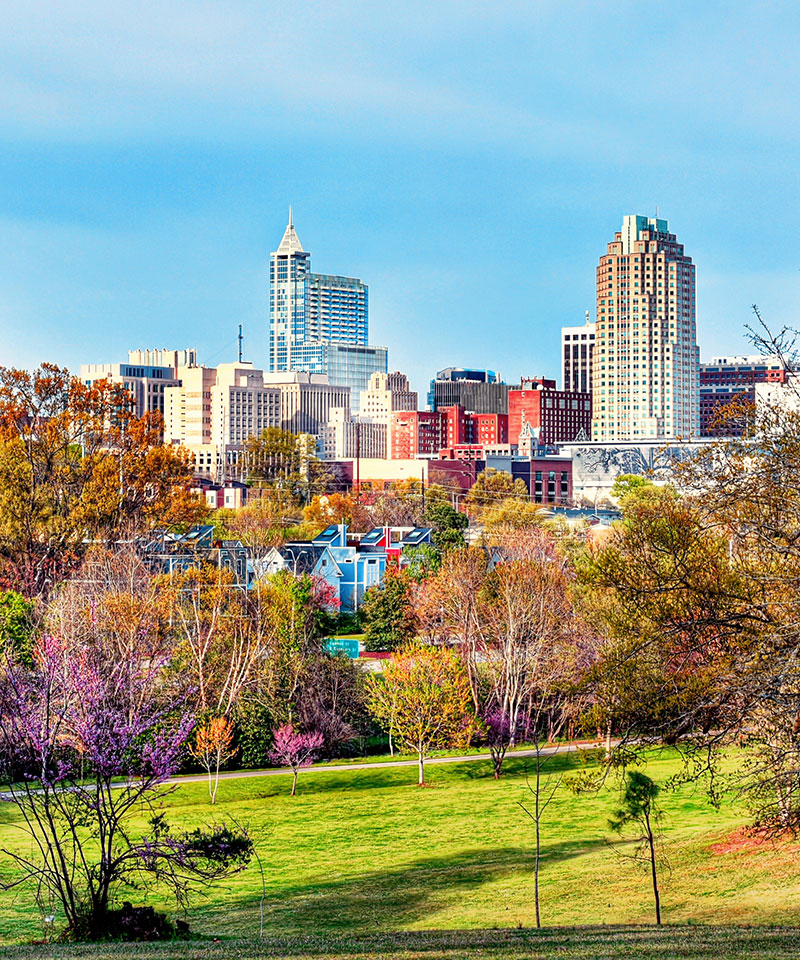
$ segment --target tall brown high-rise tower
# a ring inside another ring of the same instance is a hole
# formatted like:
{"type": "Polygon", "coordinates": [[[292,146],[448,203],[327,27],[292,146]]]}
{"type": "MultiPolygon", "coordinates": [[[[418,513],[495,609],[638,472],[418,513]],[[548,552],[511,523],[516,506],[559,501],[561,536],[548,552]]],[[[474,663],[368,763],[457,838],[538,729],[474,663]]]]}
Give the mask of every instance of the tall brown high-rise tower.
{"type": "Polygon", "coordinates": [[[606,442],[698,437],[699,433],[699,351],[696,341],[695,267],[664,220],[629,214],[624,218],[622,231],[616,233],[597,269],[597,315],[593,370],[593,401],[592,440],[606,442]]]}

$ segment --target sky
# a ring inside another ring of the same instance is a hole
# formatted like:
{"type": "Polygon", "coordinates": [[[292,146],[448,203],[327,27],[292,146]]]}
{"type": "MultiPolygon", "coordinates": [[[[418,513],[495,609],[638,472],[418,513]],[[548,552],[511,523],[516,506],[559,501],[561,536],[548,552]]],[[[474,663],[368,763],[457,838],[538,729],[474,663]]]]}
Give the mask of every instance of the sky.
{"type": "Polygon", "coordinates": [[[442,366],[489,366],[511,381],[523,376],[559,376],[559,328],[595,313],[595,267],[627,212],[664,217],[697,266],[697,320],[701,357],[749,350],[743,334],[756,302],[769,326],[799,325],[800,289],[800,58],[800,5],[789,2],[511,2],[274,2],[270,0],[0,1],[4,27],[0,35],[0,364],[30,367],[46,360],[77,369],[82,362],[121,362],[132,347],[196,347],[203,363],[235,360],[237,325],[244,325],[246,359],[267,363],[268,255],[279,244],[292,203],[296,229],[316,272],[358,276],[370,286],[370,342],[389,346],[390,368],[408,373],[419,391],[442,366]]]}

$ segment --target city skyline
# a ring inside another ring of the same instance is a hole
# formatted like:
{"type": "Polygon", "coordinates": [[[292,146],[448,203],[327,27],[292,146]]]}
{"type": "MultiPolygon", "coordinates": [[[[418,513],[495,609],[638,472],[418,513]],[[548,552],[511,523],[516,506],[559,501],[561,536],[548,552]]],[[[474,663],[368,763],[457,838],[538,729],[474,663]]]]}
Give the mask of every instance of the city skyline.
{"type": "Polygon", "coordinates": [[[9,10],[0,75],[0,210],[0,360],[25,367],[50,358],[71,366],[123,355],[130,344],[196,343],[202,362],[233,360],[238,323],[244,323],[247,357],[263,368],[268,262],[292,202],[305,241],[328,273],[362,277],[370,284],[372,339],[393,347],[391,366],[408,372],[420,393],[434,371],[450,365],[492,367],[509,379],[559,372],[559,328],[578,324],[593,305],[595,256],[625,210],[668,218],[699,266],[698,333],[702,356],[751,352],[741,335],[755,301],[773,326],[794,323],[799,303],[794,221],[798,212],[792,158],[796,132],[791,39],[799,12],[785,3],[757,11],[741,3],[700,9],[680,3],[668,10],[507,4],[488,10],[477,4],[442,5],[366,12],[346,5],[326,4],[300,34],[284,30],[258,6],[207,5],[186,17],[180,6],[145,4],[141,17],[92,3],[85,11],[38,2],[9,10]],[[610,65],[638,62],[641,72],[670,82],[630,83],[610,65]],[[488,357],[482,330],[500,329],[488,357]],[[494,260],[491,281],[483,273],[487,250],[494,260]]]}

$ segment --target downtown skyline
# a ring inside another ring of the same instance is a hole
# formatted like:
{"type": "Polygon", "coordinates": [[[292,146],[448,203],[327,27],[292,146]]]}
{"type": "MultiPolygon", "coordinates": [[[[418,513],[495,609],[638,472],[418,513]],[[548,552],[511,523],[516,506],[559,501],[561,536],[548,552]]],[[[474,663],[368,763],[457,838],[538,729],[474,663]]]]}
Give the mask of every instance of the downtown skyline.
{"type": "Polygon", "coordinates": [[[300,40],[275,27],[267,6],[207,4],[187,25],[180,4],[147,7],[150,25],[95,7],[89,28],[78,10],[38,4],[10,12],[0,82],[7,95],[0,113],[0,363],[27,367],[49,359],[76,370],[81,362],[103,362],[133,346],[196,345],[201,363],[235,359],[237,324],[244,323],[247,358],[267,366],[268,259],[282,235],[290,202],[305,244],[323,273],[360,277],[370,288],[370,340],[390,347],[390,367],[407,372],[421,393],[435,371],[449,365],[492,367],[509,380],[559,373],[560,327],[581,324],[586,308],[595,314],[595,265],[624,212],[668,218],[698,266],[697,333],[702,356],[752,352],[741,336],[756,301],[772,326],[795,323],[798,305],[794,139],[793,63],[788,48],[797,13],[787,4],[757,13],[741,3],[698,11],[686,4],[640,16],[631,4],[606,11],[506,4],[489,15],[477,5],[461,5],[452,36],[441,32],[453,9],[410,5],[404,15],[328,4],[300,40]],[[646,103],[616,68],[626,47],[649,51],[635,70],[653,78],[646,103]]]}

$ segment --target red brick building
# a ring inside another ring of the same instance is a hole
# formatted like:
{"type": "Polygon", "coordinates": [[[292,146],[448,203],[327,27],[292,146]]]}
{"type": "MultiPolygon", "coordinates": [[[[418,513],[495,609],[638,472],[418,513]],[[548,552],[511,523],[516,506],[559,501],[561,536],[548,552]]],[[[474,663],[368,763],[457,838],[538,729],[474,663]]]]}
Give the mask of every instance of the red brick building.
{"type": "Polygon", "coordinates": [[[524,425],[528,425],[539,445],[574,442],[582,433],[588,439],[591,435],[591,393],[557,390],[556,381],[543,378],[522,379],[521,389],[512,389],[509,394],[508,434],[511,444],[517,444],[524,425]]]}
{"type": "Polygon", "coordinates": [[[715,422],[717,414],[721,409],[735,401],[755,403],[755,387],[756,383],[773,382],[783,383],[786,379],[786,369],[782,361],[776,357],[750,356],[716,357],[709,363],[701,363],[699,369],[700,381],[700,436],[707,437],[726,435],[742,435],[744,425],[727,421],[723,427],[715,422]]]}
{"type": "Polygon", "coordinates": [[[492,413],[475,414],[468,412],[460,405],[453,405],[434,412],[420,411],[403,411],[392,414],[390,425],[389,457],[393,459],[411,459],[419,455],[428,455],[436,453],[441,449],[469,446],[495,446],[508,443],[508,415],[492,413]]]}

